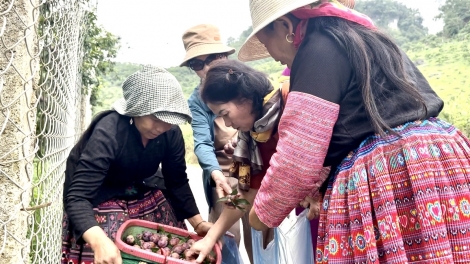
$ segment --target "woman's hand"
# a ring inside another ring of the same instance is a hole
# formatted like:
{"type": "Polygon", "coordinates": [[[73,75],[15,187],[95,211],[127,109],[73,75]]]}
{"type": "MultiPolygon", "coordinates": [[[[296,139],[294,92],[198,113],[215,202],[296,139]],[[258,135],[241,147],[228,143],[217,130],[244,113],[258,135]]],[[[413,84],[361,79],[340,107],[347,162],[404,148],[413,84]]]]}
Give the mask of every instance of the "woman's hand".
{"type": "Polygon", "coordinates": [[[99,264],[122,264],[122,260],[119,249],[117,247],[110,239],[106,237],[106,239],[101,240],[101,242],[93,247],[92,247],[94,254],[94,263],[99,264]]]}
{"type": "Polygon", "coordinates": [[[235,137],[230,140],[229,140],[227,144],[224,145],[224,152],[227,154],[231,155],[233,154],[235,149],[237,145],[237,143],[238,137],[235,137]]]}
{"type": "Polygon", "coordinates": [[[212,226],[213,226],[213,223],[208,222],[204,221],[197,225],[195,231],[199,236],[204,237],[212,226]]]}
{"type": "Polygon", "coordinates": [[[199,255],[196,260],[196,263],[202,263],[208,254],[210,253],[214,246],[216,242],[216,240],[214,240],[209,237],[204,237],[204,238],[194,243],[190,250],[191,251],[199,255]]]}
{"type": "Polygon", "coordinates": [[[98,226],[94,226],[87,230],[83,235],[84,240],[90,245],[94,253],[94,264],[122,264],[122,259],[119,250],[113,241],[107,237],[103,230],[98,226]]]}
{"type": "Polygon", "coordinates": [[[255,211],[254,206],[253,206],[250,211],[249,216],[249,220],[250,226],[259,231],[264,231],[268,229],[268,226],[267,226],[260,220],[255,211]]]}
{"type": "Polygon", "coordinates": [[[214,170],[211,174],[211,177],[214,181],[216,186],[216,190],[218,197],[219,198],[220,198],[224,197],[232,192],[232,189],[229,183],[228,179],[222,172],[218,170],[214,170]]]}
{"type": "Polygon", "coordinates": [[[298,204],[302,207],[307,209],[308,208],[309,210],[307,214],[307,218],[310,220],[319,218],[320,214],[321,198],[317,197],[313,197],[307,196],[298,204]]]}

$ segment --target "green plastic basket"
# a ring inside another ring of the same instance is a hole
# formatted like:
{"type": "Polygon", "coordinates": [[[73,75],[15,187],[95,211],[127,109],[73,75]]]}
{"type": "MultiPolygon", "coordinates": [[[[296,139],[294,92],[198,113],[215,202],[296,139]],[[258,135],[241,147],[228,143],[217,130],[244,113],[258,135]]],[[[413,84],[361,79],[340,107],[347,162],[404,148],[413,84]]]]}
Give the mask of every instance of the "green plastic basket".
{"type": "Polygon", "coordinates": [[[157,263],[159,264],[163,264],[165,260],[163,256],[163,262],[156,262],[148,260],[138,257],[131,255],[121,251],[122,263],[123,264],[143,264],[141,263],[153,264],[157,263]]]}

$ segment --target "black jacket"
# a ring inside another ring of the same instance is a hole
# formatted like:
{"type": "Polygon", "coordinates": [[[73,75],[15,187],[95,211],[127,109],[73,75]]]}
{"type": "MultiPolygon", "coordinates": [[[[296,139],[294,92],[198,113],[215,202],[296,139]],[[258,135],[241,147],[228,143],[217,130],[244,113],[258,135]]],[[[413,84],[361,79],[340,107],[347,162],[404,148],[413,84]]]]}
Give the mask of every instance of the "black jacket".
{"type": "MultiPolygon", "coordinates": [[[[93,208],[101,203],[124,194],[126,188],[138,184],[142,185],[143,180],[157,173],[158,169],[161,163],[166,187],[165,196],[174,208],[178,220],[182,221],[199,213],[187,179],[185,159],[185,146],[181,130],[178,126],[174,126],[168,131],[150,141],[144,149],[140,134],[134,125],[130,124],[130,117],[120,115],[116,112],[112,112],[103,117],[96,123],[80,156],[73,149],[67,160],[66,171],[66,177],[64,185],[64,207],[72,228],[74,236],[77,240],[81,240],[83,233],[90,228],[97,225],[94,215],[93,208]]],[[[139,190],[151,190],[145,186],[139,190]]],[[[74,148],[78,147],[78,143],[74,148]]]]}

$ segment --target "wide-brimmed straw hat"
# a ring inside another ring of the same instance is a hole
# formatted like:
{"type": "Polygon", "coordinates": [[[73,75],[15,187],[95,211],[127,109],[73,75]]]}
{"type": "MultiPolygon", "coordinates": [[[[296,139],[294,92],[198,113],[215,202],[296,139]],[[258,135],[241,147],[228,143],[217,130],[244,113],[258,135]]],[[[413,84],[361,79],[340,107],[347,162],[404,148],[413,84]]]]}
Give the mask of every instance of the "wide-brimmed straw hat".
{"type": "Polygon", "coordinates": [[[179,66],[187,66],[187,62],[191,59],[197,57],[201,55],[222,53],[226,53],[229,55],[234,53],[235,49],[227,46],[223,44],[221,38],[220,33],[218,28],[212,25],[208,24],[202,24],[192,27],[185,31],[182,37],[183,42],[186,53],[185,57],[183,61],[179,66]]]}
{"type": "MultiPolygon", "coordinates": [[[[252,21],[252,25],[253,31],[239,50],[238,58],[242,61],[251,61],[271,57],[266,48],[258,39],[255,34],[278,18],[298,8],[320,1],[304,0],[250,0],[249,4],[252,21]]],[[[354,7],[355,0],[338,0],[338,2],[350,8],[354,7]]]]}
{"type": "Polygon", "coordinates": [[[177,125],[193,121],[190,110],[179,83],[173,75],[163,68],[148,65],[143,67],[141,70],[129,76],[122,85],[123,93],[123,98],[119,99],[113,104],[112,108],[122,115],[134,117],[141,116],[152,115],[165,122],[173,125],[177,125]]]}

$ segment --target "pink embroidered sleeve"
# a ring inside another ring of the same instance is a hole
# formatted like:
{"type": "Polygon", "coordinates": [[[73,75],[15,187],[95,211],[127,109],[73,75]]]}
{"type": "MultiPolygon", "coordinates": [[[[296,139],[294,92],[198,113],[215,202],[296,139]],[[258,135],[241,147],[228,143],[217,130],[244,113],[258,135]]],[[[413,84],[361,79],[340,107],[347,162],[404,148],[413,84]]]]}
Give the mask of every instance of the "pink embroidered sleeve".
{"type": "Polygon", "coordinates": [[[278,226],[283,220],[298,204],[304,198],[308,195],[316,192],[326,178],[326,174],[323,165],[331,138],[334,125],[338,117],[339,105],[309,94],[300,92],[290,92],[279,125],[279,139],[275,154],[271,158],[269,168],[262,182],[254,203],[254,208],[257,215],[262,222],[271,228],[278,226]]]}

